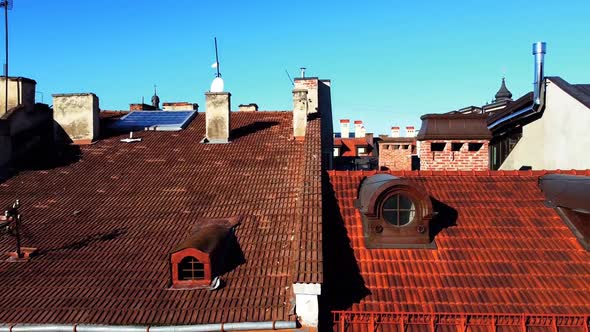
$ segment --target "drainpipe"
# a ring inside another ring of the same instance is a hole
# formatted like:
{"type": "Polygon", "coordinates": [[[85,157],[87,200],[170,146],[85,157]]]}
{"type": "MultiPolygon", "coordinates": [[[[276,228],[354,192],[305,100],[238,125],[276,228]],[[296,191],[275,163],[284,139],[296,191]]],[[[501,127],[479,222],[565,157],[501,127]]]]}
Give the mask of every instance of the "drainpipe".
{"type": "Polygon", "coordinates": [[[525,114],[524,117],[527,117],[543,110],[545,102],[545,95],[544,83],[545,79],[544,74],[544,56],[546,53],[546,42],[537,42],[533,44],[532,53],[535,59],[534,66],[534,90],[533,103],[524,107],[521,109],[488,125],[488,128],[491,129],[518,116],[525,114]]]}
{"type": "Polygon", "coordinates": [[[182,325],[160,326],[114,325],[104,325],[50,324],[26,324],[0,325],[0,332],[198,332],[221,331],[267,330],[298,329],[297,321],[263,321],[261,322],[218,323],[212,324],[182,325]]]}

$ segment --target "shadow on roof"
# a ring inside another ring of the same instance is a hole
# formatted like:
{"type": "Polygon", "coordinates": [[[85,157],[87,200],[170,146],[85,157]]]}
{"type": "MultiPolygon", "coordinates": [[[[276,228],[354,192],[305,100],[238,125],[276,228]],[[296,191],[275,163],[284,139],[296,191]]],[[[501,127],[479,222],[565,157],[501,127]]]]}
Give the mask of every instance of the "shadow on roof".
{"type": "Polygon", "coordinates": [[[320,298],[320,329],[330,330],[333,318],[331,312],[335,310],[347,310],[355,303],[359,302],[370,293],[361,275],[341,213],[333,187],[324,171],[322,179],[324,183],[325,193],[323,197],[323,250],[323,261],[324,281],[320,298]]]}
{"type": "Polygon", "coordinates": [[[76,250],[84,248],[92,245],[96,243],[114,240],[125,235],[127,233],[126,229],[119,228],[106,233],[101,233],[87,236],[81,239],[71,242],[60,247],[56,248],[41,249],[37,254],[37,256],[41,256],[53,252],[65,250],[76,250]]]}
{"type": "Polygon", "coordinates": [[[443,229],[457,225],[456,222],[458,215],[457,210],[443,203],[432,197],[431,196],[432,207],[433,205],[433,210],[436,214],[432,219],[430,223],[430,233],[431,241],[435,239],[437,234],[443,230],[443,229]]]}
{"type": "Polygon", "coordinates": [[[279,124],[279,122],[273,121],[257,121],[250,124],[237,128],[231,130],[230,135],[231,139],[235,140],[236,139],[270,128],[279,124]]]}

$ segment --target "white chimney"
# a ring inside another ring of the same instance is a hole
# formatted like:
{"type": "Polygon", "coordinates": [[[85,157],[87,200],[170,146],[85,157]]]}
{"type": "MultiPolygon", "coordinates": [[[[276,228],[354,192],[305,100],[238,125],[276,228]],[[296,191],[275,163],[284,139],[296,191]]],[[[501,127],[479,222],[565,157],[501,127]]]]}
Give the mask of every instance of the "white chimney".
{"type": "Polygon", "coordinates": [[[350,130],[350,120],[348,119],[341,119],[340,122],[341,131],[340,129],[341,134],[340,137],[343,138],[349,138],[350,130]]]}
{"type": "Polygon", "coordinates": [[[400,127],[398,126],[393,126],[395,127],[391,127],[391,137],[400,137],[400,127]]]}
{"type": "Polygon", "coordinates": [[[364,137],[363,133],[362,135],[363,122],[360,120],[355,120],[354,123],[355,127],[355,131],[354,136],[355,138],[364,137]]]}
{"type": "Polygon", "coordinates": [[[415,137],[416,135],[414,126],[406,126],[406,136],[409,137],[415,137]]]}

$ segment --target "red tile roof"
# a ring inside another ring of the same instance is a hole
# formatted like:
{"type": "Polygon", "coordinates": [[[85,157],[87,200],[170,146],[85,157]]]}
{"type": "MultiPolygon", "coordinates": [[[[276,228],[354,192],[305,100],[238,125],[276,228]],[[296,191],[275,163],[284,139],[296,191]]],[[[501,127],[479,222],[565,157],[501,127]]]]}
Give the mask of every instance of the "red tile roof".
{"type": "MultiPolygon", "coordinates": [[[[368,148],[372,147],[372,143],[368,142],[366,137],[362,137],[358,138],[334,138],[334,146],[338,146],[342,147],[341,153],[340,157],[357,157],[357,147],[368,147],[368,148]]],[[[372,151],[369,150],[367,151],[369,156],[372,156],[372,151]]]]}
{"type": "MultiPolygon", "coordinates": [[[[391,172],[425,188],[430,196],[457,212],[456,224],[443,229],[435,236],[437,249],[365,249],[361,217],[354,204],[361,179],[376,172],[355,172],[331,171],[330,176],[339,212],[325,228],[337,228],[340,221],[345,228],[344,243],[350,242],[354,262],[349,274],[358,274],[362,281],[356,285],[359,297],[332,309],[343,310],[347,325],[355,318],[350,314],[366,312],[397,313],[397,319],[404,313],[430,314],[435,313],[474,314],[515,314],[566,314],[590,316],[590,252],[585,251],[555,211],[543,205],[544,197],[537,184],[538,177],[548,171],[423,172],[391,172]],[[369,292],[362,292],[365,286],[369,292]]],[[[333,260],[344,262],[346,250],[341,248],[324,254],[326,262],[333,260]]],[[[590,175],[590,170],[561,172],[571,174],[590,175]]],[[[331,289],[326,275],[326,292],[334,295],[339,289],[331,289]]],[[[356,292],[350,287],[347,292],[356,292]]]]}
{"type": "MultiPolygon", "coordinates": [[[[39,248],[40,255],[25,263],[0,263],[0,323],[183,324],[280,320],[294,320],[291,285],[295,282],[322,282],[321,226],[317,208],[320,165],[302,162],[322,153],[318,148],[320,119],[310,120],[305,142],[290,140],[292,112],[232,113],[233,142],[226,144],[203,144],[205,115],[199,113],[187,129],[177,132],[148,131],[136,133],[144,141],[130,144],[120,142],[127,134],[107,138],[89,146],[82,147],[80,160],[59,168],[23,172],[0,184],[0,206],[8,206],[17,197],[22,203],[24,246],[39,248]],[[223,218],[244,215],[236,234],[245,262],[221,277],[227,284],[218,291],[196,290],[170,290],[169,252],[186,238],[199,218],[223,218]]],[[[0,237],[0,252],[14,250],[14,238],[2,233],[0,237]]]]}

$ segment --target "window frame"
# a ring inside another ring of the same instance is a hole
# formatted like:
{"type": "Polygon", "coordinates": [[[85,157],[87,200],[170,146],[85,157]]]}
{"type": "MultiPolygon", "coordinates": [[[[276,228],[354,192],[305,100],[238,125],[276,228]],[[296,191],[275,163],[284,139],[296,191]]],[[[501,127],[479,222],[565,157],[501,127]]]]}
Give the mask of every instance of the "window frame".
{"type": "Polygon", "coordinates": [[[193,256],[188,255],[181,259],[181,260],[178,264],[178,275],[177,277],[179,281],[196,281],[205,280],[206,274],[206,269],[205,264],[193,256]],[[192,276],[188,279],[183,272],[189,272],[192,276]],[[191,265],[190,269],[185,268],[183,264],[190,263],[191,265]],[[195,277],[196,272],[200,272],[200,277],[195,277]],[[195,268],[195,265],[199,265],[201,268],[195,268]]]}
{"type": "Polygon", "coordinates": [[[391,194],[385,197],[382,201],[380,209],[381,211],[381,216],[382,220],[392,226],[401,228],[410,226],[416,221],[417,213],[417,206],[414,200],[408,195],[403,192],[398,191],[391,194]],[[400,225],[400,212],[410,212],[410,217],[408,222],[400,225]],[[400,198],[403,197],[408,200],[411,204],[411,209],[402,209],[400,203],[400,198]],[[396,212],[397,218],[397,223],[393,223],[385,216],[385,212],[396,212]],[[385,206],[388,201],[394,197],[397,197],[396,208],[386,208],[385,206]]]}

